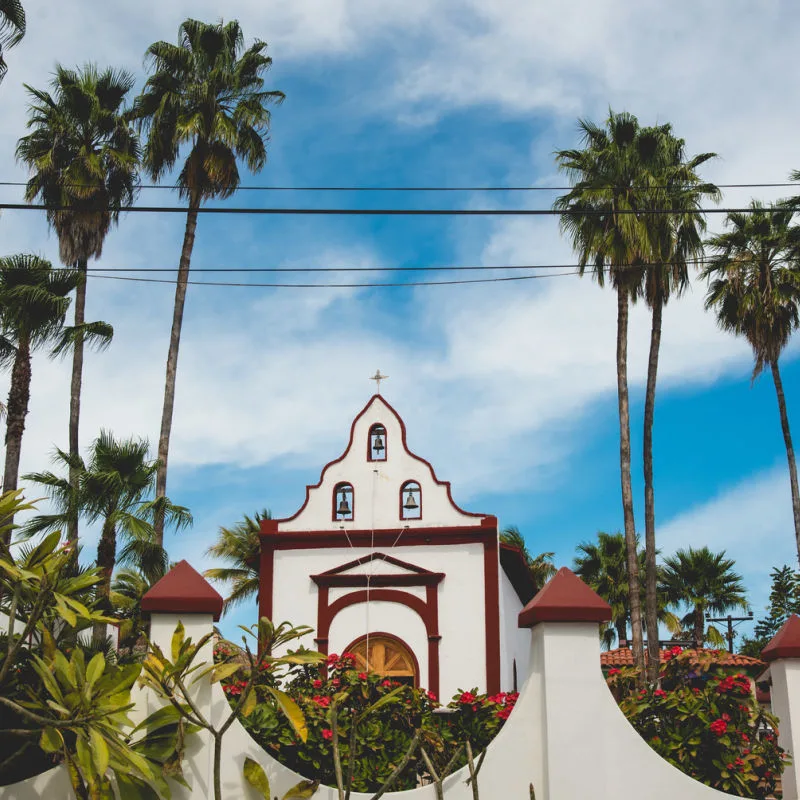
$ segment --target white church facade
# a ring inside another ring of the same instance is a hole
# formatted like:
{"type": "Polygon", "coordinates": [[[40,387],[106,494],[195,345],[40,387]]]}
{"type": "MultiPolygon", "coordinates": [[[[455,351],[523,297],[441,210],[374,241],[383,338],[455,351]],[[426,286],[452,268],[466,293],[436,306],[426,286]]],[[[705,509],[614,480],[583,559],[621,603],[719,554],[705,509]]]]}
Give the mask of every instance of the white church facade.
{"type": "Polygon", "coordinates": [[[516,690],[518,676],[527,675],[530,632],[518,627],[518,614],[534,594],[535,587],[519,550],[499,542],[497,517],[462,510],[453,500],[449,483],[438,479],[430,463],[408,450],[404,421],[380,394],[374,395],[353,422],[346,451],[324,467],[318,484],[306,488],[305,503],[292,517],[261,522],[259,615],[314,627],[313,639],[303,643],[326,654],[353,652],[360,668],[369,668],[388,677],[421,686],[444,698],[472,686],[491,693],[516,690]]]}

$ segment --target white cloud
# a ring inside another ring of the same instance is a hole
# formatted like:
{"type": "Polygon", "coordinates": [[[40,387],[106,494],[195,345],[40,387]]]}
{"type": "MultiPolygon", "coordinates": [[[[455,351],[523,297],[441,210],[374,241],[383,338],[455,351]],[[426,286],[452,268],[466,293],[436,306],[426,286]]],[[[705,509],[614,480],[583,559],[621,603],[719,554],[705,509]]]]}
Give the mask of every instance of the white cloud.
{"type": "Polygon", "coordinates": [[[674,517],[658,528],[658,544],[663,552],[670,553],[679,548],[706,546],[716,552],[723,550],[736,561],[738,571],[744,576],[746,585],[752,592],[750,598],[757,616],[767,601],[770,570],[776,566],[797,564],[797,549],[795,543],[790,490],[786,465],[782,464],[771,470],[756,474],[737,484],[726,488],[714,497],[674,517]]]}

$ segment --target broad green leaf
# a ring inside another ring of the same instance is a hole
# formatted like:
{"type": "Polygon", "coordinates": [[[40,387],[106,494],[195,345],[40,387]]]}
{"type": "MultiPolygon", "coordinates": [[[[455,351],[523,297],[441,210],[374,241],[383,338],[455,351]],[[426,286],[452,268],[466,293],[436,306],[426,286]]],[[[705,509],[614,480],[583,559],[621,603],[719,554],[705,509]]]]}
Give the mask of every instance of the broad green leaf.
{"type": "Polygon", "coordinates": [[[171,642],[171,654],[173,663],[177,662],[179,658],[181,649],[185,639],[185,630],[182,622],[180,620],[173,634],[171,642]]]}
{"type": "Polygon", "coordinates": [[[151,714],[141,723],[136,727],[132,733],[136,733],[143,730],[147,731],[148,735],[164,727],[177,724],[182,718],[181,714],[177,708],[170,704],[159,709],[151,714]]]}
{"type": "Polygon", "coordinates": [[[42,627],[41,630],[43,651],[44,659],[50,663],[55,657],[56,649],[56,644],[54,638],[51,633],[46,627],[42,627]]]}
{"type": "Polygon", "coordinates": [[[362,720],[376,710],[397,700],[399,694],[404,692],[406,686],[400,686],[380,698],[374,703],[368,707],[359,715],[358,719],[362,720]]]}
{"type": "Polygon", "coordinates": [[[75,627],[77,620],[76,614],[70,609],[66,605],[59,595],[53,594],[54,597],[56,608],[59,614],[70,627],[75,627]]]}
{"type": "Polygon", "coordinates": [[[89,732],[89,741],[93,759],[98,774],[104,775],[108,768],[109,762],[109,750],[103,737],[96,729],[92,728],[89,732]]]}
{"type": "Polygon", "coordinates": [[[119,793],[119,800],[160,800],[159,796],[155,789],[145,782],[127,775],[121,772],[116,772],[116,776],[119,793]]]}
{"type": "Polygon", "coordinates": [[[237,663],[228,663],[219,665],[215,668],[212,674],[212,684],[218,682],[227,678],[234,674],[243,667],[237,663]]]}
{"type": "Polygon", "coordinates": [[[283,692],[273,687],[267,687],[277,702],[279,707],[290,723],[298,736],[304,744],[307,741],[308,731],[303,713],[299,707],[291,697],[283,692]]]}
{"type": "Polygon", "coordinates": [[[257,762],[247,756],[244,763],[243,773],[246,780],[252,787],[259,791],[265,800],[271,800],[271,794],[269,780],[263,768],[257,762]]]}
{"type": "Polygon", "coordinates": [[[87,778],[95,774],[94,762],[91,750],[84,737],[80,732],[76,738],[76,748],[75,752],[78,764],[82,773],[87,778]]]}
{"type": "Polygon", "coordinates": [[[302,652],[291,653],[285,656],[273,659],[271,663],[283,663],[299,665],[315,664],[319,663],[326,658],[323,654],[313,651],[306,651],[302,652]]]}
{"type": "Polygon", "coordinates": [[[307,800],[315,794],[319,787],[319,781],[315,780],[303,780],[295,786],[288,790],[282,800],[307,800]]]}
{"type": "Polygon", "coordinates": [[[241,708],[241,712],[244,717],[248,717],[255,709],[257,705],[257,696],[255,691],[251,690],[248,694],[241,708]]]}
{"type": "Polygon", "coordinates": [[[104,672],[106,664],[105,659],[102,653],[97,653],[92,657],[86,670],[86,684],[91,688],[104,672]]]}
{"type": "Polygon", "coordinates": [[[48,727],[43,730],[40,738],[39,745],[44,752],[51,753],[60,751],[63,745],[63,739],[60,733],[57,729],[48,727]]]}
{"type": "Polygon", "coordinates": [[[80,616],[85,619],[90,619],[91,613],[85,605],[71,597],[62,594],[61,596],[64,602],[80,616]]]}

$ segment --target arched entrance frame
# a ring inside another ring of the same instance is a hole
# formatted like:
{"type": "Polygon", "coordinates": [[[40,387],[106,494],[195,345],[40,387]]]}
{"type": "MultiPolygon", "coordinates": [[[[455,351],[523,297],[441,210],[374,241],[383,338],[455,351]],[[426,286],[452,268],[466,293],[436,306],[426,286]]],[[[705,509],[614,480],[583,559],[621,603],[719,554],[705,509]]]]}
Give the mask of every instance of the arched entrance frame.
{"type": "Polygon", "coordinates": [[[367,645],[373,640],[394,641],[411,661],[415,688],[419,687],[420,668],[418,660],[412,648],[400,637],[394,634],[381,631],[375,631],[359,637],[349,644],[346,649],[346,652],[353,652],[358,649],[363,644],[367,645]]]}

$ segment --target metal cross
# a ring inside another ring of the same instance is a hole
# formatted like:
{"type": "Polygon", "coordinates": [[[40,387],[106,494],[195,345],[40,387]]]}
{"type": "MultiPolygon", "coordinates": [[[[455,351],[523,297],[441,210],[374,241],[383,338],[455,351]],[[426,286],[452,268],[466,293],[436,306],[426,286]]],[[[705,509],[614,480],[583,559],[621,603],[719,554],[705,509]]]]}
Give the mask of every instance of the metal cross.
{"type": "Polygon", "coordinates": [[[375,375],[370,378],[370,380],[375,380],[377,388],[377,393],[380,394],[380,382],[388,378],[389,376],[381,374],[380,370],[377,369],[375,375]]]}

